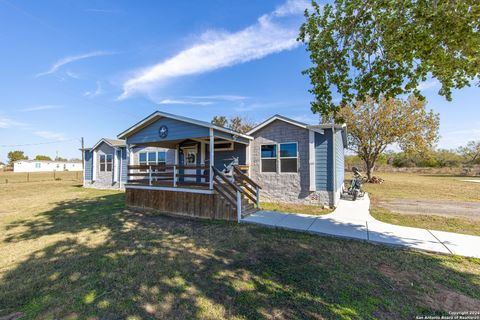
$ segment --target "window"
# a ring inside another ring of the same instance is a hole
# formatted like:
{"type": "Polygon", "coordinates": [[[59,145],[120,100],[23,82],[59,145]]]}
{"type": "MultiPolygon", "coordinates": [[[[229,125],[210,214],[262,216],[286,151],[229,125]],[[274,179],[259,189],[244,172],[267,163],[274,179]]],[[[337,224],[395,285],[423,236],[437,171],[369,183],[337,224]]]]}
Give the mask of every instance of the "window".
{"type": "Polygon", "coordinates": [[[35,168],[38,168],[36,169],[41,168],[41,163],[35,163],[35,168]]]}
{"type": "Polygon", "coordinates": [[[233,142],[225,141],[215,141],[214,144],[214,150],[217,151],[230,151],[234,150],[234,144],[233,142]]]}
{"type": "Polygon", "coordinates": [[[147,163],[147,154],[146,152],[143,152],[139,153],[139,164],[142,165],[146,165],[147,163]]]}
{"type": "Polygon", "coordinates": [[[156,152],[148,152],[148,164],[156,164],[156,152]]]}
{"type": "Polygon", "coordinates": [[[103,172],[110,172],[112,171],[113,159],[113,155],[109,154],[107,155],[101,154],[100,157],[100,171],[103,172]]]}
{"type": "Polygon", "coordinates": [[[158,155],[157,162],[158,164],[165,165],[166,163],[166,152],[164,151],[160,151],[159,153],[158,151],[158,155]]]}
{"type": "Polygon", "coordinates": [[[113,163],[113,156],[112,154],[108,154],[107,157],[107,161],[106,168],[108,172],[111,172],[112,171],[113,163]]]}
{"type": "Polygon", "coordinates": [[[261,148],[261,171],[264,172],[277,172],[277,146],[274,144],[270,145],[262,145],[261,148]]]}
{"type": "Polygon", "coordinates": [[[284,143],[280,144],[280,172],[297,172],[297,162],[298,158],[297,151],[297,143],[284,143]]]}

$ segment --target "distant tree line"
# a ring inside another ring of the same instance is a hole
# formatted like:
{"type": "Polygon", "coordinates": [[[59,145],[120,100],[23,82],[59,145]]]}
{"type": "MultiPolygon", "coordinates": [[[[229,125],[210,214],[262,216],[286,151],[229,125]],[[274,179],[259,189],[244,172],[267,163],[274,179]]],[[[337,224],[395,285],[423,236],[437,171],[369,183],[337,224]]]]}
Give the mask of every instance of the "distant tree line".
{"type": "MultiPolygon", "coordinates": [[[[377,166],[390,166],[398,168],[411,168],[415,167],[438,168],[451,168],[475,165],[480,165],[480,141],[470,141],[464,146],[454,149],[438,149],[430,151],[426,153],[414,153],[386,151],[379,155],[377,162],[377,166]]],[[[359,166],[363,168],[365,162],[357,155],[348,155],[345,160],[346,162],[346,167],[359,166]]]]}

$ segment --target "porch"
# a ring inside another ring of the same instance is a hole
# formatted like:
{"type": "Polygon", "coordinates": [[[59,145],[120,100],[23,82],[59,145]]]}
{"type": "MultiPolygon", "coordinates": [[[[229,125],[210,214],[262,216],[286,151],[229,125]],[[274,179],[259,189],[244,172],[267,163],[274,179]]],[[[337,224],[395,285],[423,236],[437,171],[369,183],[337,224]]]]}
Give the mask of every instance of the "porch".
{"type": "Polygon", "coordinates": [[[197,166],[167,165],[163,166],[153,165],[129,165],[128,170],[128,182],[126,186],[126,204],[132,207],[145,209],[149,211],[156,211],[169,214],[196,217],[239,221],[248,215],[257,211],[259,207],[261,187],[252,180],[237,166],[233,167],[233,174],[228,176],[215,167],[197,166]],[[180,173],[185,169],[197,171],[201,173],[180,173]],[[214,173],[210,184],[210,172],[214,173]]]}
{"type": "Polygon", "coordinates": [[[207,218],[213,218],[239,221],[243,216],[255,210],[259,206],[260,186],[248,177],[249,159],[249,145],[252,137],[210,123],[160,112],[156,112],[118,136],[126,140],[129,157],[126,175],[126,202],[129,206],[173,214],[207,218]],[[133,153],[134,148],[158,147],[176,151],[172,163],[162,163],[150,162],[150,154],[141,158],[133,153]]]}

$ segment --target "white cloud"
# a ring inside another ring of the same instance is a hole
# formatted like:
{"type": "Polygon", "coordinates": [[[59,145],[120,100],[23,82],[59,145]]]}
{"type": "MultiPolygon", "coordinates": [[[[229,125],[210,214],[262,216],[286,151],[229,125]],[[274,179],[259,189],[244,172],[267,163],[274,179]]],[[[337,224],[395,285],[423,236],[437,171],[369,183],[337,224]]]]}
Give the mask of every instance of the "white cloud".
{"type": "Polygon", "coordinates": [[[84,94],[84,96],[92,98],[97,96],[103,93],[103,90],[100,82],[98,81],[97,80],[96,87],[95,91],[86,91],[84,94]]]}
{"type": "Polygon", "coordinates": [[[34,111],[38,111],[54,109],[58,109],[64,107],[60,105],[37,105],[39,106],[34,106],[22,109],[21,111],[28,112],[34,111]]]}
{"type": "Polygon", "coordinates": [[[5,129],[14,127],[23,126],[24,124],[22,123],[6,117],[0,117],[0,127],[1,129],[5,129]]]}
{"type": "Polygon", "coordinates": [[[55,132],[47,131],[35,131],[34,134],[42,138],[48,139],[51,140],[56,140],[60,141],[65,140],[65,138],[63,134],[55,132]]]}
{"type": "Polygon", "coordinates": [[[70,71],[72,70],[68,70],[64,73],[71,78],[79,80],[80,79],[82,79],[82,77],[77,73],[70,71]]]}
{"type": "Polygon", "coordinates": [[[431,80],[424,81],[419,83],[417,87],[418,90],[426,90],[440,87],[441,85],[439,81],[435,79],[431,79],[431,80]]]}
{"type": "Polygon", "coordinates": [[[55,62],[50,68],[50,69],[44,72],[40,73],[37,74],[36,77],[39,77],[54,73],[60,69],[63,66],[73,62],[89,58],[110,55],[114,54],[113,52],[103,51],[94,51],[88,53],[65,57],[55,62]]]}
{"type": "Polygon", "coordinates": [[[189,100],[171,99],[164,99],[160,101],[159,100],[158,104],[163,105],[200,105],[204,106],[213,104],[215,102],[209,101],[197,101],[189,100]]]}
{"type": "Polygon", "coordinates": [[[180,52],[176,55],[153,66],[145,68],[129,79],[123,85],[123,92],[118,99],[125,99],[136,93],[147,93],[174,78],[207,72],[262,58],[268,55],[297,47],[299,44],[296,40],[298,33],[299,21],[293,22],[285,17],[289,16],[300,15],[307,6],[305,0],[290,0],[271,13],[261,16],[256,23],[244,29],[234,33],[217,31],[208,31],[202,34],[198,43],[180,52]]]}

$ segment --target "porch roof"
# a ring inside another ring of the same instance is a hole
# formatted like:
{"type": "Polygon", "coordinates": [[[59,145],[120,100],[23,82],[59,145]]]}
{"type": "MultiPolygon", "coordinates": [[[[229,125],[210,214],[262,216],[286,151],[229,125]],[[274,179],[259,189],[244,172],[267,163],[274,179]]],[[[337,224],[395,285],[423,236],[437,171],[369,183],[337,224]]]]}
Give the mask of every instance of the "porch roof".
{"type": "MultiPolygon", "coordinates": [[[[212,129],[218,133],[213,135],[219,137],[228,138],[228,135],[234,137],[240,137],[247,140],[253,140],[253,137],[237,132],[233,130],[215,125],[208,122],[181,116],[159,111],[156,111],[126,130],[120,133],[117,137],[120,139],[126,139],[137,133],[141,130],[145,128],[154,123],[160,119],[164,118],[171,119],[181,122],[209,129],[212,129]]],[[[167,141],[171,139],[161,139],[164,141],[167,141]]]]}

